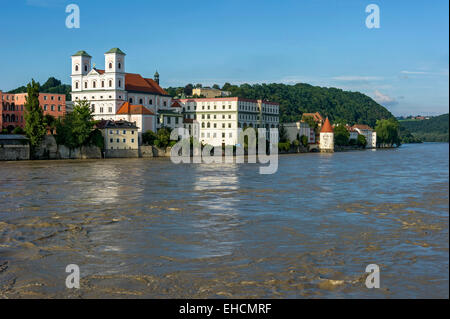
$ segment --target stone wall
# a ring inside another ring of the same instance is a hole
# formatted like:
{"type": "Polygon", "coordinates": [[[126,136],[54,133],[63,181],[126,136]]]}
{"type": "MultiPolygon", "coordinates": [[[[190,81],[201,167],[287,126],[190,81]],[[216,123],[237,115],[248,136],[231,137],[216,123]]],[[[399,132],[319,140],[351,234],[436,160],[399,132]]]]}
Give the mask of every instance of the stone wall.
{"type": "Polygon", "coordinates": [[[111,149],[109,150],[105,150],[105,158],[138,158],[139,156],[139,150],[137,149],[111,149]]]}
{"type": "Polygon", "coordinates": [[[0,145],[0,161],[26,160],[30,160],[30,149],[29,145],[0,145]]]}
{"type": "Polygon", "coordinates": [[[139,156],[145,158],[150,157],[154,157],[153,152],[153,147],[148,145],[144,145],[140,146],[140,151],[139,156]]]}
{"type": "Polygon", "coordinates": [[[96,146],[83,146],[80,148],[70,149],[64,145],[57,145],[55,138],[51,135],[44,136],[44,138],[40,146],[35,153],[34,158],[42,160],[45,159],[98,159],[102,158],[102,153],[100,148],[96,146]]]}

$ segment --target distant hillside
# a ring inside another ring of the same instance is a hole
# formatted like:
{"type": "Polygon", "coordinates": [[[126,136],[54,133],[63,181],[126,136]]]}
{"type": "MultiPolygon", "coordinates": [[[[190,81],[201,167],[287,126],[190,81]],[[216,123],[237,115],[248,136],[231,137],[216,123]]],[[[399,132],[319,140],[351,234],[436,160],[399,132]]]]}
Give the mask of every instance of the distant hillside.
{"type": "Polygon", "coordinates": [[[410,132],[414,136],[420,139],[425,142],[449,142],[449,113],[434,117],[426,120],[407,120],[399,121],[401,126],[410,132]]]}
{"type": "MultiPolygon", "coordinates": [[[[361,124],[367,124],[374,128],[377,119],[383,119],[392,118],[393,116],[387,109],[377,103],[369,97],[359,92],[350,92],[335,88],[329,88],[314,86],[308,84],[300,83],[294,85],[278,84],[254,84],[256,85],[243,84],[239,86],[226,83],[221,89],[232,92],[232,96],[255,99],[265,99],[280,103],[280,122],[284,123],[297,121],[301,119],[301,115],[306,112],[319,112],[324,116],[328,116],[332,122],[342,120],[350,124],[360,123],[361,124]]],[[[176,88],[169,88],[168,92],[177,92],[176,88]]]]}
{"type": "MultiPolygon", "coordinates": [[[[42,85],[40,85],[39,91],[43,93],[47,93],[64,94],[66,95],[66,101],[70,100],[71,85],[62,84],[61,81],[53,77],[51,77],[42,85]]],[[[8,92],[9,93],[26,93],[27,91],[26,86],[22,86],[20,87],[15,89],[8,92]]]]}

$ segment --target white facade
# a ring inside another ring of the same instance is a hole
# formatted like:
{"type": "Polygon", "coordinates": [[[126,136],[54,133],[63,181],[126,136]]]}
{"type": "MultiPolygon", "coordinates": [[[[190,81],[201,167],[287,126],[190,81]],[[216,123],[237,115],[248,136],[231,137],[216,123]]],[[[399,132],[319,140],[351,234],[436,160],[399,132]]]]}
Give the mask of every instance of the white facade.
{"type": "Polygon", "coordinates": [[[125,65],[125,54],[119,48],[114,48],[104,54],[105,70],[100,70],[91,66],[91,56],[84,51],[79,51],[71,57],[72,61],[72,70],[71,74],[72,84],[72,101],[88,100],[95,120],[125,120],[135,122],[139,129],[140,133],[150,130],[154,131],[158,128],[157,117],[159,110],[171,110],[172,98],[166,94],[153,79],[144,78],[138,74],[126,73],[125,65]],[[133,105],[142,105],[154,114],[154,116],[150,115],[134,114],[117,114],[117,112],[124,103],[128,102],[133,105]]]}
{"type": "Polygon", "coordinates": [[[326,152],[330,152],[334,151],[334,133],[330,132],[321,132],[320,135],[320,151],[326,152]]]}
{"type": "Polygon", "coordinates": [[[176,101],[182,106],[182,112],[186,120],[184,125],[188,128],[187,121],[192,122],[198,126],[198,138],[200,142],[214,146],[227,145],[234,145],[238,144],[238,133],[240,129],[244,131],[247,127],[260,128],[266,128],[266,139],[270,139],[269,128],[279,128],[279,104],[261,100],[252,100],[233,97],[231,98],[210,98],[188,99],[181,99],[176,101]]]}
{"type": "Polygon", "coordinates": [[[366,147],[369,148],[376,148],[376,143],[377,137],[376,132],[366,125],[357,125],[359,124],[353,126],[353,127],[359,134],[363,135],[366,139],[367,144],[366,147]]]}
{"type": "Polygon", "coordinates": [[[289,138],[291,142],[297,139],[297,136],[301,138],[304,134],[308,139],[308,144],[316,143],[315,142],[315,134],[314,130],[310,128],[307,122],[303,122],[301,120],[300,122],[288,123],[283,124],[287,131],[289,138]]]}

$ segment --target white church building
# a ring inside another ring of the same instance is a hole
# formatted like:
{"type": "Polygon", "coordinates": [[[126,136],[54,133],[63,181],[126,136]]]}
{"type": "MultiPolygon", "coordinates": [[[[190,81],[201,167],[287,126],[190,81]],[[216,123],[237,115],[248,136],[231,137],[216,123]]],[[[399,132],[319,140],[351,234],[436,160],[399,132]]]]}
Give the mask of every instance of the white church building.
{"type": "Polygon", "coordinates": [[[118,48],[114,48],[104,53],[104,70],[92,67],[92,57],[85,51],[79,51],[71,56],[72,62],[71,80],[72,84],[72,101],[88,100],[95,120],[124,120],[136,123],[140,133],[150,130],[156,132],[157,128],[164,126],[175,127],[178,121],[181,127],[183,122],[179,120],[181,109],[172,99],[169,95],[159,84],[159,75],[156,71],[153,79],[144,77],[139,74],[126,72],[125,53],[118,48]]]}

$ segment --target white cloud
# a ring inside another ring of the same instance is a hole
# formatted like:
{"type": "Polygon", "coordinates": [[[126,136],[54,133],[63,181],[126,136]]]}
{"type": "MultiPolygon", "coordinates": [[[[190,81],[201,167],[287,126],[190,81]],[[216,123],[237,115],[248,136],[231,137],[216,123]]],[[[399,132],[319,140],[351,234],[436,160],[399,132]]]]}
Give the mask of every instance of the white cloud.
{"type": "Polygon", "coordinates": [[[405,74],[414,75],[429,74],[429,72],[415,71],[409,71],[403,70],[405,71],[401,71],[400,73],[405,74]]]}
{"type": "Polygon", "coordinates": [[[383,78],[382,77],[372,76],[358,76],[352,75],[354,76],[340,76],[334,77],[331,79],[336,81],[355,82],[359,82],[378,81],[383,80],[383,78]]]}
{"type": "Polygon", "coordinates": [[[384,94],[377,90],[375,90],[374,95],[374,100],[380,104],[384,106],[393,106],[399,103],[398,102],[395,98],[393,98],[386,94],[384,94]]]}

